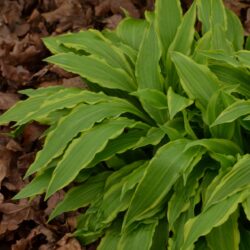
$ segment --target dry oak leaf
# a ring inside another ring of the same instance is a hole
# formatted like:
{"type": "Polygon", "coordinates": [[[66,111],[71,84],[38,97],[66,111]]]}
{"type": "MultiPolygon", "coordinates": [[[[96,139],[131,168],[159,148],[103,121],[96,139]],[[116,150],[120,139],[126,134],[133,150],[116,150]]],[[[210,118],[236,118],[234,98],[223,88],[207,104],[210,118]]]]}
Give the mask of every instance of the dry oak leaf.
{"type": "Polygon", "coordinates": [[[62,201],[65,195],[65,192],[62,190],[61,190],[57,192],[50,197],[47,202],[47,207],[44,212],[46,215],[50,215],[52,211],[60,201],[62,201]]]}
{"type": "Polygon", "coordinates": [[[114,15],[105,19],[104,20],[103,22],[105,23],[107,28],[110,29],[115,29],[119,23],[122,19],[122,16],[119,14],[114,14],[114,15]]]}
{"type": "Polygon", "coordinates": [[[30,144],[40,138],[42,134],[43,134],[47,127],[48,126],[41,125],[36,122],[29,123],[31,124],[26,125],[23,131],[23,141],[24,147],[26,144],[26,146],[30,144]]]}
{"type": "Polygon", "coordinates": [[[85,250],[85,248],[81,247],[80,243],[74,238],[69,238],[71,237],[70,234],[66,234],[61,240],[57,242],[58,248],[55,249],[60,250],[85,250]]]}
{"type": "Polygon", "coordinates": [[[2,72],[2,76],[9,80],[14,81],[20,83],[24,82],[29,80],[31,76],[29,71],[26,69],[21,65],[16,66],[10,65],[5,62],[1,60],[0,61],[0,72],[2,72]]]}
{"type": "Polygon", "coordinates": [[[18,144],[15,140],[11,139],[10,139],[8,143],[6,145],[6,149],[7,149],[14,152],[19,152],[23,151],[23,150],[19,143],[18,144]]]}
{"type": "Polygon", "coordinates": [[[122,14],[123,12],[122,8],[123,9],[126,9],[132,17],[138,18],[140,17],[140,13],[139,11],[131,1],[132,0],[103,0],[105,1],[101,1],[100,4],[95,7],[95,12],[96,16],[103,16],[107,15],[110,11],[114,14],[122,14]]]}
{"type": "Polygon", "coordinates": [[[12,153],[4,147],[2,146],[0,146],[0,186],[1,188],[1,184],[4,178],[7,176],[8,170],[10,166],[12,153]]]}
{"type": "Polygon", "coordinates": [[[52,24],[57,24],[55,33],[61,33],[67,30],[72,29],[78,29],[83,27],[86,26],[85,14],[83,9],[79,0],[68,0],[60,1],[62,0],[57,0],[55,4],[59,7],[58,8],[49,12],[41,14],[45,19],[47,23],[52,24]]]}
{"type": "Polygon", "coordinates": [[[9,93],[0,92],[0,110],[6,110],[10,108],[15,104],[16,104],[17,101],[19,101],[19,98],[17,94],[9,93]]]}
{"type": "Polygon", "coordinates": [[[0,204],[0,211],[3,215],[2,214],[2,219],[0,222],[0,236],[4,234],[9,231],[13,231],[19,228],[20,223],[26,220],[34,220],[35,217],[33,208],[31,206],[28,201],[29,200],[23,199],[25,200],[20,200],[18,204],[16,204],[8,202],[0,204]]]}
{"type": "Polygon", "coordinates": [[[50,250],[55,249],[55,248],[51,246],[55,245],[55,236],[53,232],[44,226],[42,225],[38,225],[38,226],[31,230],[31,231],[27,237],[23,239],[16,241],[17,242],[13,245],[11,250],[30,250],[34,249],[34,243],[37,245],[39,245],[39,240],[37,239],[39,235],[43,235],[48,243],[48,244],[40,246],[39,249],[47,249],[45,250],[52,249],[50,250]]]}

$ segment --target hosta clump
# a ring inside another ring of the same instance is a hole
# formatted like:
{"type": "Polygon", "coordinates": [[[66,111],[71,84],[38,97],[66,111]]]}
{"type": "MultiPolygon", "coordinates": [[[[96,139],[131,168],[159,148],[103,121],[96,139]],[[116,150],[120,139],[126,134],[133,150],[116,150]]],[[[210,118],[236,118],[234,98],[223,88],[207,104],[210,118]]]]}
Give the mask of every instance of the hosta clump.
{"type": "Polygon", "coordinates": [[[47,198],[74,181],[74,186],[57,206],[50,216],[50,220],[62,213],[86,206],[86,212],[79,216],[77,229],[74,235],[86,245],[101,238],[98,250],[117,250],[129,249],[138,250],[183,249],[250,249],[250,157],[249,153],[250,107],[250,62],[249,39],[243,49],[243,30],[237,17],[224,7],[221,0],[196,0],[183,16],[178,0],[157,0],[154,13],[146,13],[146,20],[137,20],[127,17],[119,25],[115,31],[99,31],[91,30],[44,39],[45,45],[55,54],[46,60],[79,75],[88,83],[89,90],[58,87],[21,91],[28,97],[0,117],[1,125],[14,121],[17,128],[33,120],[50,126],[46,133],[44,146],[26,173],[26,177],[35,174],[33,181],[14,198],[31,197],[45,192],[47,198]],[[202,23],[202,30],[197,32],[194,27],[197,19],[202,23]]]}

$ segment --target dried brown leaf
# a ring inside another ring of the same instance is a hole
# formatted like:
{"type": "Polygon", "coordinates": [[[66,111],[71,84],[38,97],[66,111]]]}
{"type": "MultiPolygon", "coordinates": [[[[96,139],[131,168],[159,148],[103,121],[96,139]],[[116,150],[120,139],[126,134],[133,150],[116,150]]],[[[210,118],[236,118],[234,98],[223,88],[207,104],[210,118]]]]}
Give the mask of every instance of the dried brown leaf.
{"type": "Polygon", "coordinates": [[[95,7],[95,12],[96,16],[105,16],[110,12],[112,12],[114,14],[123,14],[123,9],[127,10],[132,17],[138,18],[140,17],[140,13],[139,11],[131,1],[132,0],[103,0],[105,1],[101,1],[100,4],[95,7]]]}
{"type": "Polygon", "coordinates": [[[0,92],[0,110],[6,110],[13,106],[18,100],[19,102],[19,96],[17,94],[9,93],[0,92]]]}
{"type": "Polygon", "coordinates": [[[41,125],[36,122],[29,123],[31,124],[26,125],[23,131],[23,143],[24,145],[28,145],[32,143],[36,140],[40,138],[40,137],[44,132],[46,130],[47,126],[41,125]]]}
{"type": "Polygon", "coordinates": [[[3,213],[2,219],[0,222],[0,236],[6,233],[7,232],[17,230],[22,222],[26,220],[34,220],[35,218],[35,212],[31,205],[26,199],[22,200],[18,203],[18,204],[7,202],[0,204],[0,212],[3,213]]]}
{"type": "Polygon", "coordinates": [[[62,85],[65,87],[74,87],[83,89],[87,89],[88,87],[86,83],[79,77],[72,77],[74,78],[66,79],[67,78],[62,79],[62,85]]]}
{"type": "Polygon", "coordinates": [[[58,247],[57,250],[83,250],[86,248],[82,248],[80,244],[76,239],[70,237],[73,237],[69,234],[66,234],[61,240],[57,242],[58,247]]]}
{"type": "Polygon", "coordinates": [[[15,140],[11,139],[10,139],[6,146],[6,150],[7,149],[14,152],[18,152],[23,151],[23,150],[19,143],[18,144],[15,140]]]}
{"type": "Polygon", "coordinates": [[[10,167],[12,153],[3,146],[0,146],[0,186],[1,188],[1,183],[6,176],[7,176],[8,170],[10,167]]]}
{"type": "Polygon", "coordinates": [[[59,201],[63,200],[64,196],[65,196],[65,192],[62,190],[61,190],[57,192],[48,199],[47,203],[47,207],[44,212],[45,212],[46,215],[50,215],[53,209],[55,208],[59,201]]]}
{"type": "Polygon", "coordinates": [[[0,60],[0,70],[2,73],[3,77],[4,77],[9,80],[21,83],[29,80],[30,78],[30,72],[22,66],[21,65],[15,66],[8,64],[3,61],[0,60]]]}
{"type": "Polygon", "coordinates": [[[107,28],[111,29],[115,29],[119,23],[122,19],[122,16],[119,14],[114,14],[113,16],[106,18],[105,18],[103,22],[105,23],[107,28]]]}

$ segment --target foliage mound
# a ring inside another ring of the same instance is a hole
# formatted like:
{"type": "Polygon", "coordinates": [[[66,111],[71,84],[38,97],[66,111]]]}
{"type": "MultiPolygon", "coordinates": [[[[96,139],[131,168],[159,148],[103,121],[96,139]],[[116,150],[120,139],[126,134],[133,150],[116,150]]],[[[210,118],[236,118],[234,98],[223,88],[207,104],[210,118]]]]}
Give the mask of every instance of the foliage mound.
{"type": "Polygon", "coordinates": [[[127,17],[119,25],[115,31],[104,31],[90,30],[43,39],[45,44],[53,54],[47,61],[79,75],[87,82],[89,89],[85,90],[73,88],[53,87],[20,91],[29,98],[20,102],[0,117],[0,124],[15,122],[16,132],[20,132],[25,124],[34,121],[50,125],[44,135],[45,141],[44,146],[26,173],[26,177],[35,174],[34,179],[15,198],[31,197],[46,192],[46,199],[59,190],[74,182],[74,187],[69,189],[63,201],[59,203],[50,216],[49,221],[61,213],[86,207],[85,212],[79,216],[77,230],[74,234],[86,245],[101,238],[98,250],[132,249],[149,250],[173,249],[177,250],[198,249],[250,249],[250,157],[249,153],[250,107],[250,71],[250,44],[248,39],[245,43],[241,23],[232,12],[224,8],[221,0],[197,0],[183,16],[179,0],[157,0],[154,13],[146,12],[146,20],[138,20],[127,17]],[[197,17],[201,24],[201,31],[196,31],[197,17]]]}

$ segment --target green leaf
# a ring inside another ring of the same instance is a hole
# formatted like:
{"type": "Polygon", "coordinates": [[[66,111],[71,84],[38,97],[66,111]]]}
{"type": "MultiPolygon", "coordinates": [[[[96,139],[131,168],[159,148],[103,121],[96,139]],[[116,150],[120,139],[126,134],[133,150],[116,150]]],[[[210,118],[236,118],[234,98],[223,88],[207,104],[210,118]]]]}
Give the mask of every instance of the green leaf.
{"type": "Polygon", "coordinates": [[[212,30],[211,48],[213,50],[221,50],[227,54],[229,54],[229,55],[233,53],[233,50],[232,43],[227,40],[227,36],[226,31],[224,27],[218,24],[216,24],[212,27],[211,31],[212,30]]]}
{"type": "Polygon", "coordinates": [[[52,171],[53,173],[54,168],[49,168],[47,169],[41,173],[38,173],[35,178],[16,195],[12,198],[15,199],[21,199],[25,198],[30,197],[41,194],[46,191],[46,189],[51,179],[52,171]]]}
{"type": "Polygon", "coordinates": [[[210,194],[206,198],[204,202],[204,209],[208,208],[214,204],[216,204],[233,195],[238,192],[238,193],[245,190],[249,185],[250,171],[250,155],[246,154],[238,161],[226,175],[221,178],[220,177],[220,181],[210,194]]]}
{"type": "Polygon", "coordinates": [[[82,183],[88,180],[90,176],[94,175],[95,174],[99,172],[97,171],[101,170],[97,168],[99,167],[95,168],[90,168],[82,170],[77,176],[74,181],[77,183],[82,183]]]}
{"type": "Polygon", "coordinates": [[[195,198],[191,197],[190,202],[190,206],[186,212],[182,213],[174,224],[174,228],[171,230],[174,234],[173,233],[173,237],[169,238],[169,245],[171,250],[179,250],[183,246],[184,236],[184,227],[187,220],[193,216],[194,216],[194,211],[193,213],[195,202],[194,204],[194,199],[195,198]]]}
{"type": "Polygon", "coordinates": [[[150,116],[152,118],[158,123],[161,124],[165,123],[168,117],[167,108],[167,98],[162,92],[155,89],[142,89],[132,93],[133,95],[138,96],[139,99],[144,109],[150,116]]]}
{"type": "Polygon", "coordinates": [[[217,60],[218,61],[223,61],[221,62],[229,64],[234,67],[239,67],[241,65],[235,56],[236,55],[229,54],[224,51],[220,49],[214,50],[197,50],[198,53],[202,55],[203,55],[209,59],[217,60]]]}
{"type": "Polygon", "coordinates": [[[179,118],[174,118],[173,120],[169,120],[168,122],[163,125],[160,126],[160,127],[165,133],[169,138],[171,142],[177,139],[184,138],[186,134],[185,127],[185,125],[183,123],[183,119],[178,117],[179,118]]]}
{"type": "Polygon", "coordinates": [[[70,114],[64,118],[60,119],[56,128],[49,133],[46,138],[44,146],[44,149],[38,152],[35,162],[30,166],[25,176],[28,176],[42,168],[45,168],[50,161],[54,158],[62,154],[64,149],[71,140],[79,133],[89,129],[97,122],[102,122],[105,118],[116,117],[125,112],[129,112],[135,110],[137,110],[131,104],[125,101],[121,101],[114,104],[114,102],[106,103],[102,103],[94,105],[81,105],[72,110],[70,114]]]}
{"type": "Polygon", "coordinates": [[[57,90],[57,88],[54,89],[50,88],[47,90],[43,89],[36,94],[29,90],[28,93],[32,92],[31,97],[24,101],[19,102],[13,107],[5,113],[0,117],[0,123],[3,124],[7,123],[11,121],[17,121],[17,125],[22,125],[30,121],[35,120],[39,121],[39,120],[49,116],[53,112],[67,108],[72,108],[80,103],[96,103],[105,100],[110,100],[102,93],[92,93],[88,91],[75,88],[65,88],[57,90]]]}
{"type": "Polygon", "coordinates": [[[122,166],[123,167],[116,171],[107,179],[105,187],[105,191],[108,190],[114,185],[118,183],[120,183],[121,179],[127,176],[136,169],[145,163],[145,161],[141,160],[133,162],[130,164],[126,165],[126,164],[122,166]]]}
{"type": "Polygon", "coordinates": [[[76,209],[87,206],[100,195],[104,187],[106,179],[110,174],[110,172],[104,172],[100,174],[91,178],[86,182],[81,185],[72,188],[68,191],[63,200],[59,203],[57,205],[50,215],[49,220],[49,221],[56,217],[57,216],[65,212],[78,210],[76,209]]]}
{"type": "Polygon", "coordinates": [[[213,63],[209,65],[209,67],[214,74],[221,80],[225,86],[237,87],[237,91],[239,91],[242,95],[248,97],[246,98],[250,98],[249,81],[250,73],[245,70],[246,69],[240,68],[236,68],[231,66],[224,63],[214,63],[213,61],[213,63]]]}
{"type": "Polygon", "coordinates": [[[151,248],[151,250],[165,250],[167,245],[168,235],[168,225],[166,217],[165,217],[160,220],[159,221],[158,225],[155,230],[155,231],[151,248]]]}
{"type": "Polygon", "coordinates": [[[86,31],[81,31],[77,33],[70,33],[63,35],[58,36],[49,38],[47,38],[47,42],[49,40],[55,39],[58,44],[64,44],[62,45],[71,49],[74,49],[79,52],[84,51],[106,61],[109,65],[115,68],[121,68],[125,70],[129,74],[133,75],[131,67],[127,61],[125,56],[119,48],[117,48],[114,44],[109,42],[99,31],[93,30],[86,31]]]}
{"type": "Polygon", "coordinates": [[[238,100],[226,108],[226,109],[222,111],[215,121],[211,124],[212,127],[220,124],[229,123],[234,121],[242,116],[250,114],[250,100],[238,100]]]}
{"type": "MultiPolygon", "coordinates": [[[[46,117],[52,112],[66,108],[72,108],[76,106],[77,104],[85,102],[84,99],[88,96],[88,92],[82,91],[78,90],[80,89],[75,89],[76,91],[72,93],[67,93],[66,89],[63,90],[51,96],[46,98],[39,108],[35,109],[34,107],[29,107],[33,110],[25,116],[16,123],[16,125],[21,125],[33,120],[37,120],[38,121],[43,118],[46,117]]],[[[39,95],[38,98],[40,97],[39,95]]]]}
{"type": "MultiPolygon", "coordinates": [[[[127,182],[132,175],[132,178],[136,172],[137,174],[139,169],[144,170],[146,162],[144,161],[138,161],[125,166],[111,174],[107,179],[104,191],[100,193],[101,197],[98,198],[89,208],[86,213],[82,215],[78,224],[79,231],[82,232],[84,231],[84,234],[91,232],[89,231],[95,232],[103,229],[110,225],[110,224],[117,216],[119,212],[126,210],[130,202],[133,192],[134,185],[136,185],[138,181],[136,178],[133,178],[132,185],[129,185],[127,190],[124,190],[127,182]]],[[[139,175],[137,178],[141,177],[139,175]]]]}
{"type": "Polygon", "coordinates": [[[168,218],[170,229],[172,229],[175,223],[183,212],[187,211],[191,205],[192,199],[196,194],[197,190],[199,187],[199,180],[202,176],[205,168],[201,165],[197,165],[193,171],[191,173],[188,178],[188,179],[184,185],[183,179],[179,179],[174,188],[174,192],[169,202],[168,203],[168,218]]]}
{"type": "Polygon", "coordinates": [[[210,30],[216,25],[220,25],[224,30],[227,30],[227,18],[225,8],[222,1],[220,0],[209,0],[203,1],[205,0],[198,0],[197,4],[198,8],[198,17],[199,19],[202,23],[202,30],[203,34],[204,34],[210,30]]]}
{"type": "Polygon", "coordinates": [[[238,228],[238,221],[237,223],[238,217],[238,213],[236,212],[232,214],[226,222],[220,226],[213,229],[206,237],[210,249],[231,250],[239,249],[240,238],[240,234],[238,228]]]}
{"type": "Polygon", "coordinates": [[[250,36],[247,36],[246,43],[245,44],[245,48],[246,50],[250,50],[250,36]]]}
{"type": "Polygon", "coordinates": [[[158,0],[156,3],[155,9],[156,9],[155,15],[156,21],[156,27],[160,37],[162,45],[162,47],[164,50],[164,54],[166,54],[169,47],[173,40],[175,36],[182,19],[182,11],[180,1],[172,0],[158,0]]]}
{"type": "MultiPolygon", "coordinates": [[[[97,224],[103,225],[107,225],[115,219],[118,213],[127,209],[130,203],[135,187],[141,179],[146,167],[149,162],[140,162],[140,165],[125,176],[124,175],[120,175],[113,184],[109,188],[105,188],[104,196],[99,207],[97,216],[98,220],[97,224]]],[[[131,164],[124,167],[129,168],[131,164]]]]}
{"type": "Polygon", "coordinates": [[[193,60],[197,62],[198,63],[202,64],[206,64],[207,63],[207,59],[201,52],[205,51],[209,51],[211,47],[212,33],[210,30],[209,32],[205,33],[205,35],[198,40],[195,47],[194,52],[192,56],[193,60]]]}
{"type": "Polygon", "coordinates": [[[52,94],[54,94],[61,90],[65,89],[65,87],[61,86],[51,86],[47,87],[43,87],[36,89],[26,89],[18,91],[20,93],[26,95],[30,97],[34,97],[40,95],[47,96],[47,97],[52,94]]]}
{"type": "Polygon", "coordinates": [[[243,120],[248,121],[250,121],[250,115],[246,116],[243,120]]]}
{"type": "Polygon", "coordinates": [[[31,98],[27,100],[23,101],[21,101],[16,104],[6,112],[0,116],[0,124],[3,125],[7,125],[9,122],[14,121],[18,121],[22,119],[24,117],[32,113],[33,109],[37,110],[38,109],[40,108],[41,104],[45,101],[46,97],[44,96],[40,96],[36,98],[31,98]]]}
{"type": "Polygon", "coordinates": [[[104,237],[102,237],[101,241],[97,248],[97,250],[116,250],[118,246],[119,241],[120,241],[121,236],[120,234],[122,221],[118,219],[119,220],[115,220],[115,221],[106,232],[104,237]]]}
{"type": "Polygon", "coordinates": [[[199,19],[202,23],[202,33],[204,34],[210,30],[210,25],[211,25],[210,21],[211,17],[211,8],[212,10],[211,2],[212,0],[203,1],[205,0],[199,0],[197,1],[198,13],[198,17],[199,19]]]}
{"type": "Polygon", "coordinates": [[[196,3],[194,0],[194,2],[184,16],[181,23],[178,28],[175,36],[169,48],[169,52],[173,51],[177,51],[187,55],[191,53],[191,48],[194,38],[195,29],[196,13],[196,3]]]}
{"type": "Polygon", "coordinates": [[[217,24],[219,25],[224,29],[226,30],[227,28],[227,18],[226,14],[225,7],[222,0],[211,0],[211,17],[210,19],[211,27],[215,27],[213,26],[217,24]]]}
{"type": "Polygon", "coordinates": [[[229,40],[230,41],[231,41],[234,47],[234,51],[235,49],[237,51],[242,49],[243,48],[244,38],[244,30],[242,26],[241,22],[237,15],[232,11],[228,9],[226,9],[227,21],[227,36],[229,40]]]}
{"type": "Polygon", "coordinates": [[[78,74],[83,77],[105,88],[118,89],[130,92],[136,90],[136,85],[134,81],[123,69],[115,68],[107,64],[103,60],[93,56],[89,56],[79,55],[71,53],[62,53],[50,57],[46,59],[47,62],[55,64],[68,71],[74,73],[78,74]]]}
{"type": "Polygon", "coordinates": [[[147,130],[143,130],[135,129],[133,130],[128,131],[128,132],[123,134],[117,138],[113,140],[110,140],[105,149],[96,155],[94,159],[89,165],[94,166],[98,163],[102,161],[107,160],[114,156],[116,154],[120,154],[126,152],[126,151],[135,147],[140,139],[144,137],[147,132],[147,130]]]}
{"type": "Polygon", "coordinates": [[[145,33],[139,50],[138,57],[136,63],[135,73],[139,89],[143,89],[145,88],[161,90],[163,89],[162,82],[162,77],[160,73],[161,72],[159,63],[161,55],[161,50],[156,31],[155,32],[153,20],[151,22],[145,33]]]}
{"type": "Polygon", "coordinates": [[[138,96],[141,101],[142,99],[145,103],[146,102],[146,100],[149,105],[154,107],[160,110],[164,110],[167,109],[167,97],[160,91],[153,89],[143,89],[132,93],[132,95],[138,96]]]}
{"type": "Polygon", "coordinates": [[[248,220],[250,221],[250,196],[248,197],[247,198],[242,204],[244,209],[244,211],[248,220]]]}
{"type": "Polygon", "coordinates": [[[100,196],[97,200],[92,203],[85,213],[81,214],[78,218],[77,225],[77,229],[73,234],[72,236],[77,237],[77,239],[83,244],[81,245],[86,245],[98,240],[104,233],[104,227],[100,228],[96,228],[96,219],[97,219],[96,215],[98,207],[97,207],[101,199],[101,197],[100,196]]]}
{"type": "Polygon", "coordinates": [[[242,250],[248,250],[250,247],[250,231],[248,230],[247,230],[241,226],[240,229],[240,244],[239,249],[242,250]]]}
{"type": "MultiPolygon", "coordinates": [[[[71,89],[64,89],[50,88],[46,89],[39,90],[35,96],[19,102],[6,112],[0,117],[0,123],[5,124],[11,121],[18,121],[18,125],[24,124],[30,119],[34,119],[39,116],[37,113],[35,117],[34,115],[35,111],[39,111],[42,110],[43,114],[48,114],[50,111],[46,111],[41,107],[46,106],[52,106],[50,112],[54,110],[59,107],[54,108],[51,102],[49,102],[52,98],[56,103],[56,101],[60,102],[62,100],[62,96],[69,96],[69,102],[72,101],[71,105],[75,105],[79,102],[82,102],[82,92],[78,89],[73,88],[71,89]],[[72,96],[75,96],[73,101],[72,96]]],[[[27,90],[24,94],[28,93],[33,92],[32,90],[27,90]]],[[[61,104],[59,108],[64,108],[67,104],[65,106],[61,104]]]]}
{"type": "Polygon", "coordinates": [[[159,211],[159,208],[164,200],[167,194],[183,171],[191,165],[195,165],[201,158],[202,152],[198,149],[191,148],[189,151],[183,151],[189,141],[182,139],[167,143],[165,146],[164,146],[159,149],[154,157],[150,162],[147,170],[143,178],[139,184],[134,195],[131,203],[125,218],[124,226],[127,227],[134,222],[143,219],[147,218],[152,215],[159,211]]]}
{"type": "Polygon", "coordinates": [[[237,193],[222,201],[210,207],[206,210],[202,211],[199,215],[189,220],[185,225],[184,233],[185,231],[184,239],[184,243],[182,246],[181,250],[189,249],[197,239],[201,236],[208,234],[213,228],[221,225],[227,221],[229,217],[237,208],[239,203],[242,202],[249,193],[249,191],[237,193]]]}
{"type": "Polygon", "coordinates": [[[136,169],[130,174],[124,178],[124,183],[122,188],[121,199],[122,199],[127,192],[131,190],[139,183],[143,176],[147,167],[148,163],[149,162],[146,162],[140,166],[136,169]]]}
{"type": "Polygon", "coordinates": [[[209,248],[205,239],[203,238],[199,238],[195,245],[195,250],[211,250],[211,248],[209,248]]]}
{"type": "Polygon", "coordinates": [[[192,117],[193,115],[189,113],[185,110],[182,111],[182,112],[184,124],[185,134],[190,137],[188,137],[188,138],[196,140],[197,139],[198,139],[193,129],[191,124],[192,120],[192,117]]]}
{"type": "MultiPolygon", "coordinates": [[[[221,90],[217,92],[211,97],[211,98],[208,104],[206,113],[205,115],[207,124],[210,125],[214,122],[220,113],[231,104],[234,102],[234,98],[230,95],[221,90]]],[[[214,127],[210,127],[210,131],[213,137],[220,138],[229,139],[229,141],[233,137],[235,130],[235,126],[234,122],[229,124],[222,124],[214,127]]]]}
{"type": "Polygon", "coordinates": [[[241,64],[248,68],[250,68],[250,51],[242,50],[241,50],[237,52],[236,55],[237,59],[239,60],[241,64]]]}
{"type": "Polygon", "coordinates": [[[152,127],[148,130],[147,135],[146,135],[138,140],[136,144],[133,149],[139,148],[142,147],[149,145],[155,145],[159,144],[161,140],[162,140],[165,135],[164,131],[162,129],[154,127],[152,127]]]}
{"type": "Polygon", "coordinates": [[[141,37],[142,38],[148,26],[148,23],[144,20],[140,19],[136,19],[128,17],[126,17],[120,22],[116,30],[116,33],[123,43],[127,44],[136,50],[139,50],[140,45],[142,41],[141,37]]]}
{"type": "Polygon", "coordinates": [[[133,249],[137,249],[150,250],[152,243],[153,236],[158,223],[158,221],[155,222],[150,224],[139,224],[136,228],[135,230],[124,233],[121,238],[119,242],[118,247],[117,249],[122,250],[133,249]]]}
{"type": "Polygon", "coordinates": [[[213,138],[208,138],[210,139],[201,139],[190,142],[186,147],[186,150],[190,149],[191,147],[200,146],[206,148],[208,151],[220,154],[233,155],[235,155],[239,153],[243,153],[241,148],[238,145],[231,141],[230,140],[213,138]]]}
{"type": "Polygon", "coordinates": [[[172,59],[177,69],[178,74],[181,80],[181,84],[183,88],[189,97],[189,98],[197,100],[202,106],[204,108],[207,106],[208,102],[211,97],[219,88],[219,82],[217,78],[206,66],[198,64],[186,56],[181,54],[177,52],[172,52],[172,59]]]}
{"type": "Polygon", "coordinates": [[[176,114],[192,104],[193,104],[193,101],[180,95],[175,93],[172,89],[173,88],[169,87],[167,95],[168,106],[170,117],[170,119],[173,119],[176,114]]]}
{"type": "Polygon", "coordinates": [[[69,146],[64,154],[62,159],[54,171],[49,185],[47,190],[46,197],[47,198],[49,197],[58,190],[64,187],[74,180],[79,172],[86,167],[94,158],[96,154],[104,149],[110,139],[113,139],[120,135],[123,132],[124,128],[134,125],[135,121],[124,118],[122,118],[115,120],[110,120],[105,123],[98,125],[87,131],[82,133],[80,137],[74,140],[69,146]]]}
{"type": "Polygon", "coordinates": [[[64,53],[70,52],[70,49],[65,47],[54,37],[46,37],[42,38],[42,40],[45,45],[53,54],[64,53]]]}
{"type": "MultiPolygon", "coordinates": [[[[116,45],[123,53],[125,55],[126,55],[128,61],[131,63],[132,67],[134,66],[137,56],[138,51],[134,48],[129,45],[124,41],[119,40],[123,38],[119,37],[115,31],[106,29],[102,31],[102,34],[109,43],[112,44],[116,45]]],[[[121,24],[123,20],[127,19],[125,17],[119,24],[121,24]]],[[[145,23],[146,25],[147,23],[147,22],[143,20],[145,23]]],[[[126,37],[126,30],[124,34],[126,37]]],[[[119,25],[116,27],[118,28],[119,25]]],[[[140,41],[141,43],[141,40],[140,41]]]]}
{"type": "Polygon", "coordinates": [[[194,41],[195,26],[196,14],[196,3],[195,1],[184,16],[181,23],[178,28],[177,32],[172,42],[169,47],[167,57],[166,59],[167,61],[166,65],[167,77],[168,84],[173,86],[176,81],[177,75],[176,71],[171,60],[171,52],[173,51],[177,51],[187,55],[190,54],[192,45],[194,41]]]}

